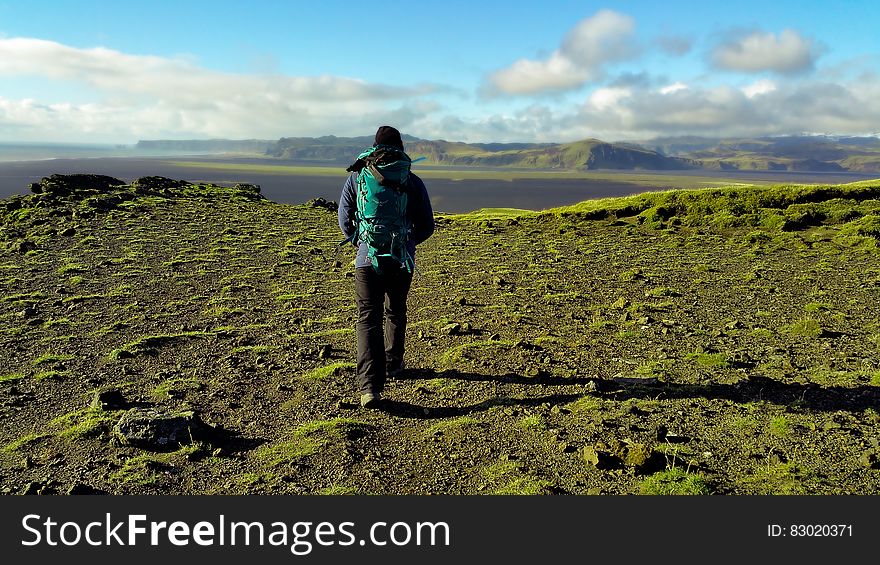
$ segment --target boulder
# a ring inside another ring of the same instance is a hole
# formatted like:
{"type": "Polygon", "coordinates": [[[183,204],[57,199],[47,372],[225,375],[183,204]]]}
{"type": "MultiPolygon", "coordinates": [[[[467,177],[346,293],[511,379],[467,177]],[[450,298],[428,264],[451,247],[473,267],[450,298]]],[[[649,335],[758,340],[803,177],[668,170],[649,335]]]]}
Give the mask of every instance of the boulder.
{"type": "Polygon", "coordinates": [[[90,174],[73,174],[67,175],[57,174],[42,178],[38,186],[35,182],[30,188],[33,192],[56,196],[68,196],[76,193],[85,192],[91,193],[98,192],[106,192],[115,187],[126,185],[124,181],[109,176],[90,174]]]}
{"type": "Polygon", "coordinates": [[[585,463],[601,470],[605,470],[619,467],[621,463],[619,459],[604,449],[601,449],[600,446],[588,446],[582,448],[582,456],[585,463]]]}
{"type": "Polygon", "coordinates": [[[644,444],[640,443],[630,443],[626,445],[623,460],[626,466],[633,467],[637,474],[649,474],[663,470],[666,466],[666,461],[662,454],[655,451],[644,444]]]}
{"type": "Polygon", "coordinates": [[[859,463],[864,467],[870,469],[880,469],[880,457],[878,457],[878,451],[875,449],[868,449],[861,454],[859,458],[859,463]]]}
{"type": "Polygon", "coordinates": [[[23,310],[19,312],[19,315],[24,318],[31,318],[37,315],[38,313],[37,309],[32,306],[28,305],[23,310]]]}
{"type": "Polygon", "coordinates": [[[37,249],[37,245],[33,242],[28,240],[24,240],[19,243],[18,248],[19,253],[26,253],[33,250],[37,249]]]}
{"type": "Polygon", "coordinates": [[[309,200],[306,204],[306,206],[314,208],[322,208],[331,211],[338,211],[338,204],[334,201],[329,201],[323,198],[319,197],[309,200]]]}
{"type": "Polygon", "coordinates": [[[86,200],[86,205],[94,209],[99,212],[105,212],[117,209],[120,204],[128,200],[134,199],[135,195],[131,193],[119,193],[117,194],[111,194],[100,196],[90,198],[86,200]]]}
{"type": "Polygon", "coordinates": [[[181,188],[191,184],[187,181],[183,180],[176,180],[159,176],[148,176],[139,178],[132,182],[132,186],[142,189],[151,190],[168,189],[181,188]]]}
{"type": "Polygon", "coordinates": [[[104,491],[83,483],[75,483],[68,488],[66,492],[67,495],[105,495],[108,494],[104,491]]]}
{"type": "Polygon", "coordinates": [[[233,188],[240,191],[249,192],[256,194],[260,194],[261,190],[261,186],[257,184],[247,183],[238,183],[233,186],[233,188]]]}
{"type": "Polygon", "coordinates": [[[97,392],[96,392],[93,398],[92,405],[93,408],[107,411],[118,410],[125,408],[128,404],[121,392],[117,389],[109,389],[97,392]]]}
{"type": "Polygon", "coordinates": [[[113,438],[120,444],[156,451],[167,451],[176,449],[183,445],[206,439],[210,434],[211,428],[203,422],[197,413],[191,410],[166,410],[155,408],[131,408],[124,413],[113,429],[113,438]]]}

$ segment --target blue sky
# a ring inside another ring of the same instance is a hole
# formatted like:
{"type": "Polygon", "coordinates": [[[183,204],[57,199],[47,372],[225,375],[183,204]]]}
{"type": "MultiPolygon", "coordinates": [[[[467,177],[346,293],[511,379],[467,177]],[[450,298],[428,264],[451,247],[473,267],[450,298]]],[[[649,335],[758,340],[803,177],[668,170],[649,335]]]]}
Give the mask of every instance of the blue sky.
{"type": "Polygon", "coordinates": [[[635,140],[674,135],[738,136],[820,133],[865,135],[880,132],[880,43],[875,39],[880,3],[776,2],[540,2],[386,1],[381,4],[337,1],[311,2],[140,2],[48,1],[0,2],[0,141],[130,142],[159,138],[275,138],[283,136],[364,135],[386,122],[419,137],[469,141],[567,141],[591,137],[609,140],[635,140]]]}

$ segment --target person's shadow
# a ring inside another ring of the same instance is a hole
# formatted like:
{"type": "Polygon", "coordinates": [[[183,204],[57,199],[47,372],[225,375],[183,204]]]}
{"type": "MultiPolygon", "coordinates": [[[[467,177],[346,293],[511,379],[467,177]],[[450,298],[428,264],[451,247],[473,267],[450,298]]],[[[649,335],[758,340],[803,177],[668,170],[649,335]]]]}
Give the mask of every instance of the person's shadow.
{"type": "Polygon", "coordinates": [[[409,402],[387,399],[383,401],[383,410],[397,417],[417,419],[437,419],[458,417],[487,410],[497,406],[536,406],[548,403],[552,405],[569,403],[588,395],[621,401],[633,398],[648,399],[704,398],[729,400],[738,403],[762,401],[785,406],[794,406],[804,410],[818,412],[833,412],[837,411],[860,412],[868,408],[880,408],[880,387],[867,385],[848,387],[835,386],[825,387],[814,384],[787,383],[760,376],[751,376],[735,383],[683,384],[664,382],[654,378],[615,378],[605,379],[581,377],[570,378],[549,376],[528,377],[511,373],[503,375],[490,375],[450,370],[439,372],[429,369],[408,370],[394,380],[400,381],[442,378],[454,380],[491,382],[548,387],[579,385],[584,387],[584,392],[548,394],[529,398],[495,397],[478,403],[462,406],[424,407],[409,402]]]}

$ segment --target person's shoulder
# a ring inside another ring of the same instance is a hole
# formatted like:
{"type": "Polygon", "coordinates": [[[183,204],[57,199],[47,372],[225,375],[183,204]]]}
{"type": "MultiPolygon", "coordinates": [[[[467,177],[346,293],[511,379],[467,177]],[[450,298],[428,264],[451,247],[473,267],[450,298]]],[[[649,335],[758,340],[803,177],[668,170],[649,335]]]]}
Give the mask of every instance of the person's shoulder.
{"type": "Polygon", "coordinates": [[[411,185],[422,189],[426,189],[424,181],[415,173],[410,172],[410,176],[409,181],[411,185]]]}

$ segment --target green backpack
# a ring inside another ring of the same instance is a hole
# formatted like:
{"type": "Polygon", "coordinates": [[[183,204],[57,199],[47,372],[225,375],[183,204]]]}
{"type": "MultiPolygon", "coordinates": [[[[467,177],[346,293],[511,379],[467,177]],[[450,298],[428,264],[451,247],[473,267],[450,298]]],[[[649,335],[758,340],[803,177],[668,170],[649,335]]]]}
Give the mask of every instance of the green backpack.
{"type": "Polygon", "coordinates": [[[410,169],[412,160],[401,148],[385,145],[379,145],[370,148],[361,153],[351,170],[358,171],[356,186],[356,200],[355,233],[350,239],[353,243],[365,242],[367,246],[367,256],[375,270],[379,272],[379,257],[388,257],[394,259],[410,273],[415,265],[407,247],[410,226],[406,216],[410,169]]]}

